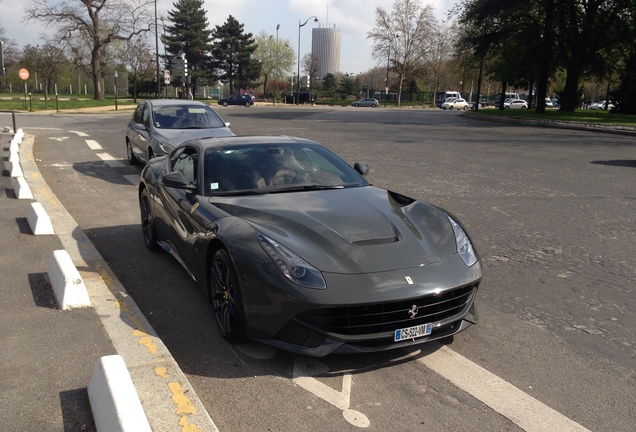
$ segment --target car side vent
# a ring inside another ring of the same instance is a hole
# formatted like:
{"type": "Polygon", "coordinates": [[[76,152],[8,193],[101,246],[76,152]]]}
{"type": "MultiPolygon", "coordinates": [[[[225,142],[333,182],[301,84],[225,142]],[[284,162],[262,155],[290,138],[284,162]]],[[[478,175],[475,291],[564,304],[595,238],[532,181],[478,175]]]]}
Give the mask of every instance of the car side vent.
{"type": "Polygon", "coordinates": [[[399,241],[398,237],[388,237],[384,238],[380,238],[354,241],[353,244],[361,246],[366,246],[379,245],[393,243],[399,241]]]}

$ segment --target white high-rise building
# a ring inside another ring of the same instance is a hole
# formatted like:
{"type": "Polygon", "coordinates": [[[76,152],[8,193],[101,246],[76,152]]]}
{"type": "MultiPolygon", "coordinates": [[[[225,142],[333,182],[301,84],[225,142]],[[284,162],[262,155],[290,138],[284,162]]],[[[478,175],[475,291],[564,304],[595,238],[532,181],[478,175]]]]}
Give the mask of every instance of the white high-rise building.
{"type": "Polygon", "coordinates": [[[340,60],[341,38],[340,30],[334,26],[333,28],[328,28],[324,27],[312,29],[312,54],[318,58],[319,66],[316,78],[322,78],[329,73],[334,74],[340,71],[340,60]]]}

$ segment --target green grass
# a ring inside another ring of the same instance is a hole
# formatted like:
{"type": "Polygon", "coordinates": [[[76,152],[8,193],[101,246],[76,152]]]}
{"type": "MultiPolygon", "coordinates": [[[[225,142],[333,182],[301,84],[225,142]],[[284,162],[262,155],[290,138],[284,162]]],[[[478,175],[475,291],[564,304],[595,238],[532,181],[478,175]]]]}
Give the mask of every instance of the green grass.
{"type": "Polygon", "coordinates": [[[524,119],[542,120],[551,121],[566,121],[584,123],[589,123],[611,125],[619,125],[636,127],[636,115],[618,114],[602,110],[575,110],[575,112],[562,112],[556,109],[549,109],[543,114],[538,114],[531,110],[500,110],[488,108],[478,110],[476,115],[510,117],[524,119]]]}
{"type": "MultiPolygon", "coordinates": [[[[116,105],[114,97],[108,97],[104,100],[98,101],[86,96],[70,96],[66,95],[58,97],[57,106],[55,96],[45,99],[43,94],[37,94],[25,97],[23,93],[22,95],[15,93],[11,94],[5,93],[0,95],[0,111],[24,111],[61,110],[68,110],[99,107],[107,107],[116,105]]],[[[117,106],[136,105],[132,99],[117,99],[117,106]]]]}

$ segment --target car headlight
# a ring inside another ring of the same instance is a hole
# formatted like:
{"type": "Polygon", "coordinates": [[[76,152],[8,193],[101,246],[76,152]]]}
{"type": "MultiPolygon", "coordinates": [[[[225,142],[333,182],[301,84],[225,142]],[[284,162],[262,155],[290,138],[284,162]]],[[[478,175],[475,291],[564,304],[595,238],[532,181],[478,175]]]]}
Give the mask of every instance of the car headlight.
{"type": "Polygon", "coordinates": [[[478,258],[476,252],[473,247],[466,233],[460,225],[451,217],[447,215],[453,229],[456,240],[457,248],[458,253],[464,261],[469,267],[473,265],[477,262],[478,258]]]}
{"type": "Polygon", "coordinates": [[[285,277],[296,284],[307,288],[322,289],[326,289],[326,283],[320,271],[315,268],[289,249],[263,234],[259,234],[258,239],[259,243],[272,261],[285,277]]]}

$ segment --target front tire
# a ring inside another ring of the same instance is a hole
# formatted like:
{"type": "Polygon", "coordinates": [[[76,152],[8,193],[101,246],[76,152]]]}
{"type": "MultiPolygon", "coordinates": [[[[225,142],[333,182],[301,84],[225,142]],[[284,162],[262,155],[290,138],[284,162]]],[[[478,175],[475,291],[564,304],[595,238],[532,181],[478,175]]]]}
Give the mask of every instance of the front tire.
{"type": "Polygon", "coordinates": [[[228,105],[228,103],[227,102],[223,102],[222,106],[223,104],[223,107],[227,107],[228,105]]]}
{"type": "Polygon", "coordinates": [[[131,142],[128,140],[126,140],[127,154],[127,158],[130,165],[138,165],[139,161],[135,155],[133,151],[131,142]]]}
{"type": "Polygon", "coordinates": [[[245,318],[242,297],[238,278],[233,264],[229,254],[225,249],[219,249],[214,255],[212,262],[210,285],[210,295],[216,321],[220,331],[223,337],[230,342],[238,342],[245,339],[245,318]]]}
{"type": "Polygon", "coordinates": [[[139,200],[140,202],[141,219],[142,231],[146,247],[150,250],[154,252],[159,250],[158,239],[154,222],[154,218],[151,211],[149,194],[146,188],[142,190],[139,200]]]}

